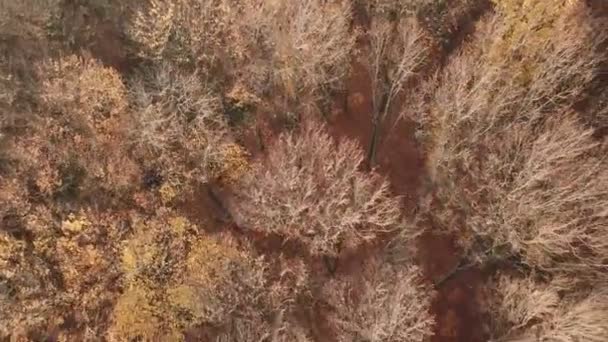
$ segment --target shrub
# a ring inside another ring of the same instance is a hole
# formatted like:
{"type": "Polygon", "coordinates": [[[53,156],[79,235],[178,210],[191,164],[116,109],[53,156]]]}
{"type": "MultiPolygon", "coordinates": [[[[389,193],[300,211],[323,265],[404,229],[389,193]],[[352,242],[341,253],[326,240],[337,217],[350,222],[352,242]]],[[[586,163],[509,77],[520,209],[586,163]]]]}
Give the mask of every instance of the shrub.
{"type": "Polygon", "coordinates": [[[335,311],[330,317],[330,322],[334,328],[339,341],[353,341],[362,340],[382,342],[413,341],[424,341],[433,334],[434,319],[430,313],[431,297],[431,291],[423,284],[420,272],[415,266],[399,269],[388,264],[375,263],[364,270],[363,280],[361,289],[357,287],[358,282],[351,278],[331,280],[324,288],[324,292],[335,311]]]}
{"type": "Polygon", "coordinates": [[[401,226],[400,199],[390,195],[387,182],[375,173],[368,174],[359,170],[363,161],[363,154],[356,144],[347,140],[335,144],[321,126],[309,125],[299,134],[283,134],[269,150],[268,162],[256,166],[242,183],[243,202],[237,210],[247,227],[267,233],[274,233],[303,242],[313,254],[337,254],[342,246],[353,246],[375,238],[378,233],[391,231],[401,226]]]}

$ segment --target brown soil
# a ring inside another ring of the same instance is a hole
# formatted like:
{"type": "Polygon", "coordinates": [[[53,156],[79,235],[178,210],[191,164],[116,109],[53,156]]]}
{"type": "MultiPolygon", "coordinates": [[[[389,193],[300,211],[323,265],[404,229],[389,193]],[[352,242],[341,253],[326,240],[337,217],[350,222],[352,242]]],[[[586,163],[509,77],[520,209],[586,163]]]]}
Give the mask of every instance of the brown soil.
{"type": "MultiPolygon", "coordinates": [[[[432,342],[480,342],[488,340],[483,328],[483,318],[480,309],[482,288],[485,278],[479,270],[471,269],[451,274],[462,259],[461,252],[457,247],[453,236],[444,235],[427,232],[416,241],[416,261],[422,268],[429,283],[438,283],[432,307],[437,322],[432,342]],[[451,273],[449,279],[444,278],[451,273]]],[[[396,109],[381,128],[381,133],[376,148],[373,168],[390,180],[393,192],[403,197],[406,210],[414,209],[421,190],[421,182],[425,176],[424,154],[414,139],[414,123],[407,120],[399,120],[400,109],[396,109]]],[[[373,131],[372,120],[373,110],[371,80],[365,65],[356,60],[352,64],[351,76],[347,82],[345,94],[336,98],[329,123],[330,132],[338,139],[346,138],[355,139],[366,150],[370,147],[373,131]]],[[[443,61],[461,45],[472,32],[476,21],[492,8],[487,1],[479,1],[478,6],[465,13],[458,20],[450,40],[451,44],[441,52],[443,61]]],[[[384,241],[380,241],[374,246],[368,246],[353,258],[345,258],[341,265],[342,271],[353,272],[360,270],[367,257],[382,250],[384,241]]],[[[369,26],[367,16],[360,14],[355,19],[360,26],[369,26]]],[[[398,103],[393,107],[400,107],[398,103]]]]}
{"type": "Polygon", "coordinates": [[[431,342],[483,341],[487,340],[486,334],[483,328],[483,318],[479,310],[479,304],[482,291],[483,275],[477,270],[473,269],[462,272],[445,282],[438,291],[432,309],[436,316],[436,330],[431,342]]]}
{"type": "Polygon", "coordinates": [[[466,40],[474,33],[477,22],[487,14],[493,10],[493,6],[491,0],[476,0],[469,4],[465,2],[466,6],[457,6],[453,9],[452,22],[447,39],[442,47],[442,52],[440,58],[441,64],[445,64],[447,61],[449,56],[459,49],[466,40]]]}
{"type": "Polygon", "coordinates": [[[436,318],[436,328],[435,335],[430,341],[435,342],[458,342],[462,341],[479,342],[487,340],[482,324],[484,318],[479,309],[482,302],[482,287],[485,277],[478,269],[470,269],[458,272],[446,279],[459,264],[460,253],[451,236],[427,232],[418,239],[417,247],[419,264],[424,269],[428,282],[439,284],[435,287],[437,291],[432,308],[436,318]]]}
{"type": "Polygon", "coordinates": [[[332,114],[329,120],[328,125],[330,133],[338,140],[346,138],[358,141],[361,147],[365,150],[370,146],[371,142],[372,117],[373,113],[372,105],[371,88],[370,89],[371,80],[365,66],[355,59],[352,64],[351,76],[347,83],[346,91],[335,99],[333,105],[332,114]]]}

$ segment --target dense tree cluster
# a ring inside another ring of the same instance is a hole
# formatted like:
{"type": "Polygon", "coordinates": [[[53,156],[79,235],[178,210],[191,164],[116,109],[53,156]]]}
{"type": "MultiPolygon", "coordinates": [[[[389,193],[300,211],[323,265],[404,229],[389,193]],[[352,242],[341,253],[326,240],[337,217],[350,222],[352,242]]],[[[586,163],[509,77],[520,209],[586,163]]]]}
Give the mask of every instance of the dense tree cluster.
{"type": "Polygon", "coordinates": [[[453,236],[464,257],[454,272],[469,267],[485,270],[482,307],[487,337],[493,341],[603,342],[608,340],[608,187],[606,78],[608,30],[604,17],[584,0],[299,0],[161,0],[135,1],[0,0],[0,341],[123,341],[310,342],[315,341],[424,342],[439,332],[436,296],[444,281],[432,284],[417,244],[422,234],[453,236]],[[375,151],[401,125],[415,126],[408,138],[425,160],[421,185],[410,193],[397,193],[396,177],[375,151]],[[352,125],[370,128],[364,139],[348,129],[352,125]],[[369,88],[369,94],[347,94],[354,80],[355,88],[369,88]],[[360,105],[365,113],[356,118],[348,110],[360,105]]]}

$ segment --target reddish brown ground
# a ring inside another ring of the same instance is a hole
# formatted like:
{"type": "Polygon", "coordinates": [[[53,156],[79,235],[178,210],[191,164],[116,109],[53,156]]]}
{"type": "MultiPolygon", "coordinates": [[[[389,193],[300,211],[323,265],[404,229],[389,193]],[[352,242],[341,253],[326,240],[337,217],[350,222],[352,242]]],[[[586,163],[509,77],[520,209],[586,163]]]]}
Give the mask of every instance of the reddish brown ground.
{"type": "Polygon", "coordinates": [[[482,323],[484,318],[479,310],[482,300],[482,285],[484,281],[484,277],[478,269],[471,269],[456,273],[445,281],[441,282],[459,263],[459,251],[451,237],[446,235],[437,235],[427,232],[418,241],[418,263],[424,268],[428,281],[433,283],[440,282],[436,287],[437,293],[433,303],[432,309],[436,317],[436,326],[435,335],[430,341],[435,342],[458,342],[462,341],[479,342],[487,340],[482,323]]]}
{"type": "MultiPolygon", "coordinates": [[[[432,307],[437,323],[433,342],[481,342],[486,340],[481,327],[482,318],[479,312],[478,299],[483,278],[479,271],[472,270],[457,273],[435,289],[437,293],[432,307]]],[[[384,134],[378,143],[375,168],[390,180],[394,193],[403,197],[406,209],[414,208],[420,189],[421,180],[424,176],[424,157],[414,138],[414,128],[411,122],[401,121],[395,127],[391,124],[383,130],[384,134]]],[[[334,110],[334,116],[330,120],[330,130],[337,139],[345,138],[356,139],[364,148],[368,148],[371,141],[372,131],[371,117],[372,111],[370,80],[367,71],[364,66],[356,62],[353,66],[352,75],[349,80],[344,98],[336,101],[336,106],[342,103],[343,107],[334,110]]],[[[426,233],[417,242],[417,261],[424,271],[428,281],[433,283],[452,271],[458,264],[461,258],[460,253],[450,236],[426,233]]],[[[362,257],[348,261],[348,269],[354,271],[361,266],[362,257]]]]}

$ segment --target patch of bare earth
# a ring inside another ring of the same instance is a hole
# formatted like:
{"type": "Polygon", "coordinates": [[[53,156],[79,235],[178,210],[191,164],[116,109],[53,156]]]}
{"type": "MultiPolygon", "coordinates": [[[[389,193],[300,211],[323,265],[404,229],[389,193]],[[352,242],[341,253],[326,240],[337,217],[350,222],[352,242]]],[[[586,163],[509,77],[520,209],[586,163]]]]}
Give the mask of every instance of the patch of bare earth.
{"type": "MultiPolygon", "coordinates": [[[[432,342],[480,342],[485,341],[482,325],[482,317],[479,311],[479,300],[483,278],[479,271],[473,269],[456,273],[436,287],[436,296],[433,301],[432,310],[437,323],[432,342]]],[[[406,210],[414,209],[425,170],[422,151],[415,141],[413,123],[405,120],[395,123],[388,119],[377,147],[374,168],[389,179],[394,193],[403,197],[406,210]]],[[[372,110],[370,82],[367,70],[360,63],[353,63],[352,75],[347,85],[345,100],[341,101],[345,108],[333,111],[337,114],[330,121],[330,130],[337,139],[345,138],[356,139],[364,148],[368,148],[371,142],[372,130],[372,110]]],[[[461,259],[461,255],[451,236],[427,232],[416,241],[417,263],[422,267],[429,282],[434,283],[441,279],[457,267],[461,259]]],[[[371,246],[356,257],[344,259],[341,263],[350,272],[355,272],[362,267],[367,255],[378,253],[385,247],[380,240],[376,246],[371,246]]]]}

